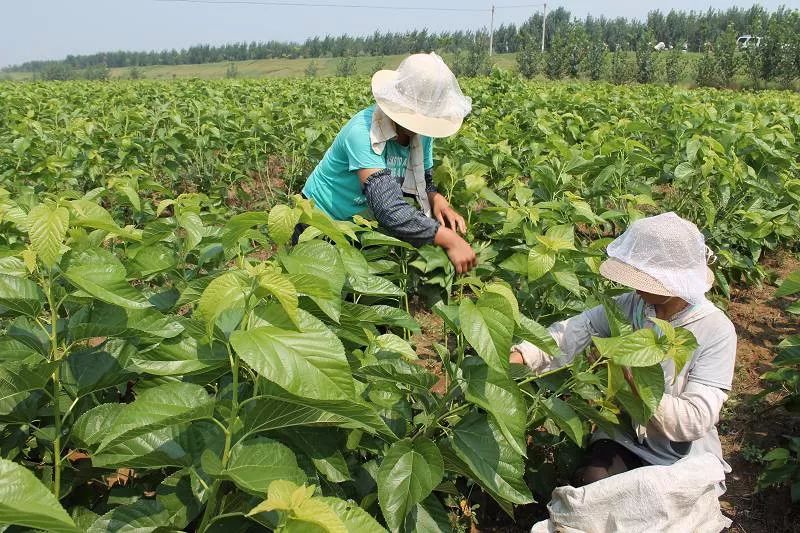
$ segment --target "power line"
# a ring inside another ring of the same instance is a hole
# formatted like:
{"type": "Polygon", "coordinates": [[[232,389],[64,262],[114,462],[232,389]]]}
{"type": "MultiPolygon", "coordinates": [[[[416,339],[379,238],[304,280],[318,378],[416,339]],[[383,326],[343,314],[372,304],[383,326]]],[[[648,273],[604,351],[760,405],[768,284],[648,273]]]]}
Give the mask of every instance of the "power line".
{"type": "MultiPolygon", "coordinates": [[[[282,7],[306,7],[329,8],[348,8],[401,11],[425,11],[458,12],[490,13],[493,9],[479,8],[453,8],[418,6],[382,6],[362,4],[336,3],[300,2],[284,1],[251,0],[153,0],[160,3],[177,3],[219,5],[248,5],[282,7]]],[[[516,5],[496,6],[497,9],[509,9],[541,7],[543,4],[526,4],[524,5],[516,5]]]]}
{"type": "Polygon", "coordinates": [[[350,8],[383,10],[422,11],[468,12],[473,12],[488,13],[489,9],[467,8],[445,8],[427,7],[397,6],[379,6],[359,4],[331,4],[307,2],[260,1],[254,0],[232,0],[228,1],[222,0],[153,0],[160,3],[184,3],[199,4],[222,5],[251,5],[281,7],[307,7],[330,8],[350,8]]]}

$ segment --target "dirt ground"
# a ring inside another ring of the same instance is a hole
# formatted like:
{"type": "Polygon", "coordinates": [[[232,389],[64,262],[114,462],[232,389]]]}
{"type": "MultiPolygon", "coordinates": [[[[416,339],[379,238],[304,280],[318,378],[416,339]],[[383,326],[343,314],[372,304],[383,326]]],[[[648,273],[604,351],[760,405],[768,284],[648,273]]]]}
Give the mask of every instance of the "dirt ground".
{"type": "MultiPolygon", "coordinates": [[[[763,467],[760,458],[766,450],[780,444],[781,434],[800,434],[800,419],[790,416],[782,409],[770,409],[770,398],[762,399],[755,398],[763,389],[759,376],[765,372],[775,354],[775,347],[783,338],[798,332],[798,319],[784,311],[785,303],[774,299],[775,286],[765,284],[761,286],[735,290],[731,299],[729,314],[736,327],[738,338],[737,360],[733,391],[725,406],[719,428],[724,456],[734,470],[728,477],[728,491],[721,499],[722,511],[735,522],[729,531],[744,533],[800,532],[800,506],[793,506],[786,488],[765,490],[759,493],[754,492],[757,477],[763,467]]],[[[779,280],[800,267],[800,261],[785,254],[768,260],[765,265],[777,274],[779,280]]]]}
{"type": "MultiPolygon", "coordinates": [[[[783,311],[787,303],[774,299],[775,286],[767,283],[760,286],[733,289],[728,313],[736,328],[738,337],[736,370],[733,390],[723,409],[719,430],[725,458],[734,470],[727,477],[728,492],[721,498],[722,512],[734,522],[729,531],[737,533],[769,533],[800,532],[800,506],[791,504],[788,488],[770,489],[759,492],[755,491],[757,477],[763,468],[761,457],[771,448],[780,444],[781,434],[800,434],[800,419],[791,416],[782,409],[771,408],[771,397],[760,398],[763,388],[760,377],[769,368],[769,364],[775,354],[775,346],[786,337],[798,333],[798,319],[783,311]]],[[[418,309],[414,314],[423,331],[412,339],[432,371],[440,373],[431,345],[441,339],[442,324],[440,317],[418,309]]],[[[787,254],[781,254],[767,260],[765,264],[780,280],[800,267],[800,261],[787,254]]],[[[529,531],[530,525],[525,518],[541,517],[543,510],[532,504],[531,509],[521,509],[519,524],[483,529],[486,531],[512,533],[529,531]]],[[[473,532],[482,530],[474,527],[473,532]]]]}

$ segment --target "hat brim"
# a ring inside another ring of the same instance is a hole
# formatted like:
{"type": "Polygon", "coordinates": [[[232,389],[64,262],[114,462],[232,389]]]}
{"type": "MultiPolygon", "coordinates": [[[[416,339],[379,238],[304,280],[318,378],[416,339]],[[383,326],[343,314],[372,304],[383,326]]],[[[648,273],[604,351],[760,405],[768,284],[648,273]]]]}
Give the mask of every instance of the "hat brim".
{"type": "MultiPolygon", "coordinates": [[[[614,258],[607,258],[600,266],[600,272],[605,278],[625,286],[647,293],[663,296],[679,297],[669,290],[659,281],[653,277],[638,269],[614,258]]],[[[714,275],[712,271],[707,268],[707,282],[710,288],[714,280],[714,275]]]]}
{"type": "Polygon", "coordinates": [[[375,96],[380,89],[397,81],[398,73],[392,70],[380,70],[373,75],[371,84],[373,95],[381,109],[388,117],[401,126],[415,133],[434,138],[443,138],[451,136],[460,130],[464,119],[429,117],[401,108],[389,101],[375,96]]]}

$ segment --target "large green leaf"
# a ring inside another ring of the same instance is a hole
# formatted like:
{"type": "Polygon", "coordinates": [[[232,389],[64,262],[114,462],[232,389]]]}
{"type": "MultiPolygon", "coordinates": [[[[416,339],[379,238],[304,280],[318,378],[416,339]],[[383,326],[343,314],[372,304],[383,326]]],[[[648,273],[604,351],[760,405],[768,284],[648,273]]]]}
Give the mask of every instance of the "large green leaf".
{"type": "Polygon", "coordinates": [[[465,381],[463,388],[466,399],[490,413],[500,428],[504,436],[519,455],[526,456],[525,436],[527,409],[526,404],[518,385],[509,377],[507,371],[500,372],[491,368],[481,359],[474,357],[466,357],[462,365],[462,370],[465,381]]]}
{"type": "Polygon", "coordinates": [[[344,442],[341,433],[331,429],[311,428],[295,428],[282,430],[281,436],[287,438],[294,447],[306,455],[313,463],[317,470],[333,483],[339,483],[351,479],[347,462],[341,452],[344,442]]]}
{"type": "Polygon", "coordinates": [[[299,311],[300,331],[294,331],[272,326],[259,327],[245,331],[235,331],[231,336],[231,344],[242,359],[258,373],[292,393],[316,399],[336,399],[353,398],[354,387],[350,368],[341,342],[324,324],[305,311],[299,311]]]}
{"type": "Polygon", "coordinates": [[[792,273],[784,280],[782,282],[775,293],[775,298],[789,296],[800,292],[800,270],[799,270],[792,273]]]}
{"type": "Polygon", "coordinates": [[[268,223],[268,215],[263,212],[244,212],[231,217],[225,225],[221,241],[226,250],[231,250],[236,245],[238,240],[244,236],[251,228],[268,223]]]}
{"type": "MultiPolygon", "coordinates": [[[[111,446],[98,453],[92,453],[92,463],[94,467],[111,468],[140,468],[145,469],[175,467],[188,467],[198,462],[203,451],[210,450],[221,455],[224,444],[224,435],[217,425],[209,421],[199,421],[189,424],[177,424],[138,436],[111,446]]],[[[76,445],[82,448],[92,448],[102,440],[105,430],[117,415],[122,405],[102,404],[81,416],[74,426],[70,437],[76,445]]]]}
{"type": "Polygon", "coordinates": [[[134,375],[125,369],[129,359],[136,351],[135,346],[119,339],[113,339],[98,347],[75,351],[61,361],[61,383],[68,392],[75,397],[84,395],[123,383],[134,375]]]}
{"type": "Polygon", "coordinates": [[[276,244],[281,245],[286,244],[291,238],[301,215],[301,210],[297,208],[292,208],[283,204],[278,204],[271,209],[268,216],[268,226],[270,237],[276,244]]]}
{"type": "Polygon", "coordinates": [[[532,344],[542,350],[549,355],[556,356],[560,353],[560,349],[547,328],[541,325],[537,322],[523,315],[521,315],[515,331],[515,336],[532,344]]]}
{"type": "Polygon", "coordinates": [[[158,376],[186,376],[203,373],[229,366],[229,357],[224,344],[218,342],[210,344],[194,337],[187,332],[179,337],[164,340],[153,346],[131,356],[128,361],[130,368],[140,372],[158,376]]]}
{"type": "MultiPolygon", "coordinates": [[[[271,483],[276,480],[288,480],[299,484],[306,483],[306,474],[298,467],[295,455],[290,448],[274,440],[263,437],[257,437],[239,443],[232,448],[227,466],[217,471],[212,467],[205,466],[209,463],[213,463],[217,457],[204,455],[203,464],[205,471],[214,477],[232,481],[241,489],[251,494],[259,496],[265,494],[271,483]]],[[[221,464],[213,466],[221,467],[221,464]]]]}
{"type": "Polygon", "coordinates": [[[16,463],[0,458],[0,524],[15,524],[35,529],[58,533],[79,533],[79,529],[54,496],[34,475],[31,471],[16,463]]]}
{"type": "Polygon", "coordinates": [[[203,292],[198,302],[197,313],[206,323],[211,330],[217,318],[225,311],[231,309],[244,309],[245,300],[248,296],[249,284],[243,273],[238,271],[228,271],[213,280],[203,292]]]}
{"type": "Polygon", "coordinates": [[[407,516],[403,529],[409,533],[451,533],[453,529],[449,514],[433,492],[422,502],[416,505],[407,516]]]}
{"type": "Polygon", "coordinates": [[[370,296],[381,296],[396,297],[401,296],[405,293],[399,287],[387,279],[376,275],[351,275],[347,277],[349,287],[353,293],[370,296]]]}
{"type": "Polygon", "coordinates": [[[172,249],[162,244],[157,243],[148,246],[144,246],[133,249],[129,249],[129,261],[127,265],[128,271],[145,277],[161,272],[167,271],[175,267],[178,261],[178,257],[172,249]]]}
{"type": "Polygon", "coordinates": [[[262,274],[258,279],[259,288],[275,297],[295,326],[299,328],[298,303],[298,292],[291,280],[280,272],[276,270],[271,270],[262,274]]]}
{"type": "Polygon", "coordinates": [[[120,506],[105,514],[96,520],[89,529],[87,533],[166,533],[175,531],[170,524],[170,514],[158,501],[141,499],[131,504],[120,506]]]}
{"type": "Polygon", "coordinates": [[[214,400],[201,386],[187,383],[170,383],[145,390],[138,395],[135,401],[124,406],[113,419],[109,420],[109,426],[105,429],[103,438],[95,451],[100,452],[113,445],[168,426],[210,417],[214,407],[214,400]]]}
{"type": "Polygon", "coordinates": [[[70,317],[68,332],[71,340],[77,340],[96,337],[119,337],[123,338],[136,337],[169,339],[177,336],[185,329],[179,317],[172,315],[165,315],[153,308],[145,309],[129,309],[99,302],[91,306],[83,307],[70,317]]]}
{"type": "Polygon", "coordinates": [[[414,440],[406,439],[394,443],[383,458],[378,473],[378,496],[381,509],[390,529],[397,532],[403,524],[406,516],[416,504],[422,502],[441,481],[444,473],[443,459],[436,445],[427,438],[422,437],[414,440]]]}
{"type": "Polygon", "coordinates": [[[459,306],[459,321],[462,333],[478,354],[492,368],[501,372],[505,371],[509,365],[509,354],[516,325],[512,307],[503,296],[492,293],[481,295],[476,304],[466,299],[462,300],[459,306]]]}
{"type": "Polygon", "coordinates": [[[555,266],[556,258],[556,253],[548,249],[541,245],[537,245],[529,250],[527,267],[528,279],[531,282],[538,280],[550,271],[555,266]]]}
{"type": "Polygon", "coordinates": [[[546,410],[549,418],[574,442],[579,446],[583,446],[584,429],[582,420],[569,404],[554,396],[544,399],[541,403],[546,410]]]}
{"type": "MultiPolygon", "coordinates": [[[[279,258],[288,273],[295,276],[304,275],[309,275],[327,282],[330,295],[324,297],[315,296],[309,293],[310,298],[333,320],[338,322],[341,305],[341,296],[345,281],[346,274],[340,255],[335,247],[329,243],[318,240],[314,240],[301,243],[294,247],[290,254],[282,253],[279,258]]],[[[299,285],[298,289],[303,291],[299,285]]]]}
{"type": "Polygon", "coordinates": [[[49,268],[54,266],[66,249],[63,244],[69,224],[69,211],[65,208],[43,203],[33,207],[29,213],[26,220],[32,248],[45,265],[49,268]]]}
{"type": "Polygon", "coordinates": [[[297,426],[318,427],[335,426],[350,429],[360,429],[373,434],[379,434],[391,440],[397,439],[371,406],[351,400],[318,400],[294,395],[273,384],[265,383],[260,388],[260,395],[254,398],[243,405],[242,416],[246,430],[253,433],[297,426]]]}
{"type": "MultiPolygon", "coordinates": [[[[490,493],[505,501],[516,504],[525,504],[533,501],[532,495],[523,478],[525,470],[523,457],[508,444],[499,427],[485,415],[473,411],[463,418],[453,429],[452,437],[448,438],[448,444],[457,458],[467,470],[467,475],[475,480],[490,493]]],[[[458,468],[457,464],[453,467],[458,468]]]]}
{"type": "Polygon", "coordinates": [[[169,514],[169,520],[172,525],[183,530],[187,525],[199,515],[207,498],[208,492],[196,482],[197,477],[189,473],[188,468],[177,472],[169,476],[161,482],[157,489],[156,501],[164,507],[169,514]]]}
{"type": "Polygon", "coordinates": [[[358,375],[367,376],[372,378],[422,389],[429,390],[440,378],[430,373],[420,366],[400,359],[385,359],[379,361],[361,366],[357,371],[358,375]]]}
{"type": "Polygon", "coordinates": [[[660,362],[665,358],[665,354],[654,330],[645,328],[637,330],[632,333],[618,337],[611,337],[607,338],[593,337],[593,342],[602,356],[611,360],[616,364],[623,366],[636,367],[650,366],[660,362]]]}
{"type": "Polygon", "coordinates": [[[126,308],[137,309],[148,308],[152,306],[138,290],[134,289],[126,280],[126,270],[120,261],[111,253],[102,249],[91,249],[70,256],[67,268],[64,274],[70,282],[85,292],[104,302],[126,308]]]}
{"type": "Polygon", "coordinates": [[[83,199],[70,201],[69,205],[72,211],[72,223],[77,226],[82,227],[99,229],[111,233],[135,240],[139,240],[137,235],[133,232],[122,228],[116,223],[110,213],[105,209],[91,200],[83,199]]]}
{"type": "Polygon", "coordinates": [[[348,533],[382,533],[386,531],[372,516],[363,509],[354,503],[349,502],[336,498],[328,497],[318,498],[335,512],[344,524],[348,533]]]}
{"type": "MultiPolygon", "coordinates": [[[[631,407],[633,401],[641,404],[641,407],[632,408],[629,412],[639,424],[646,424],[655,412],[660,402],[665,390],[665,379],[662,367],[659,363],[645,367],[639,367],[631,368],[634,383],[636,387],[636,394],[633,399],[626,402],[623,400],[625,407],[631,407]]],[[[617,397],[621,397],[619,392],[617,397]]]]}
{"type": "Polygon", "coordinates": [[[51,377],[56,364],[41,360],[35,361],[13,361],[5,362],[0,365],[0,414],[5,415],[19,403],[28,397],[30,392],[39,390],[45,387],[51,377]]]}
{"type": "Polygon", "coordinates": [[[37,317],[42,309],[43,293],[35,283],[27,279],[4,274],[0,274],[0,305],[15,313],[33,317],[37,317]]]}

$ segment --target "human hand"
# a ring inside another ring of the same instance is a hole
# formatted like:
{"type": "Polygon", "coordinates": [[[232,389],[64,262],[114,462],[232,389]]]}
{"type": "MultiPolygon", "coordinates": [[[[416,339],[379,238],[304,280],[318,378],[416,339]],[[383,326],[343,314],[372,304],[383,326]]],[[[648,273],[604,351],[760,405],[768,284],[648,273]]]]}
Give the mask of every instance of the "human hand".
{"type": "Polygon", "coordinates": [[[446,228],[456,231],[462,235],[466,235],[466,223],[463,217],[456,211],[452,207],[443,195],[436,193],[432,199],[431,206],[434,217],[446,228]]]}
{"type": "Polygon", "coordinates": [[[519,364],[524,365],[525,363],[523,356],[521,352],[517,350],[512,350],[509,359],[510,363],[515,364],[519,364]]]}
{"type": "Polygon", "coordinates": [[[434,239],[434,243],[444,249],[458,274],[466,273],[477,265],[477,257],[474,251],[466,241],[453,231],[441,225],[434,239]]]}

